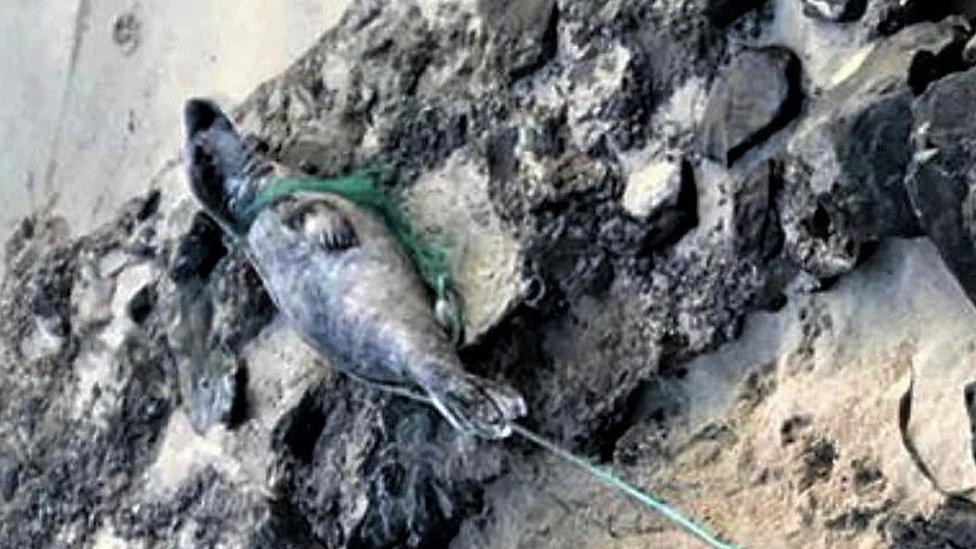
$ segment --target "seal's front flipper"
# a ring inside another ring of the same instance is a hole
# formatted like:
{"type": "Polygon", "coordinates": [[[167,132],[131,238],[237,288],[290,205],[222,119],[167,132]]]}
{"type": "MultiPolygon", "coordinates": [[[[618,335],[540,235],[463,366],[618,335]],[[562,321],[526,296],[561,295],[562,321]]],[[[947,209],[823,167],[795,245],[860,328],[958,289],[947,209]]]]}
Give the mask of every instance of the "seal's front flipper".
{"type": "Polygon", "coordinates": [[[280,201],[272,208],[286,227],[311,244],[327,251],[334,252],[349,249],[359,245],[359,237],[354,227],[345,214],[331,204],[319,198],[289,198],[280,201]]]}
{"type": "Polygon", "coordinates": [[[511,426],[520,417],[526,414],[526,406],[522,397],[513,389],[503,384],[466,373],[462,373],[443,380],[437,388],[427,388],[433,404],[454,427],[463,432],[491,439],[504,438],[511,434],[511,426]]]}

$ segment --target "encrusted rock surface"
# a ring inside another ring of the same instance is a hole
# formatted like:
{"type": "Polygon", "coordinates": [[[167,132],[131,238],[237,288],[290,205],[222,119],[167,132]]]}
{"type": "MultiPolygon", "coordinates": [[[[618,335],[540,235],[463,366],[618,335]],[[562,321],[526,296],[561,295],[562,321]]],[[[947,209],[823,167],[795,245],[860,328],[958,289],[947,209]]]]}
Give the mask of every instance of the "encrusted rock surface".
{"type": "Polygon", "coordinates": [[[752,147],[766,138],[787,123],[798,113],[800,106],[800,64],[794,53],[784,48],[769,47],[760,49],[751,49],[739,54],[731,65],[723,69],[712,89],[701,130],[704,154],[714,160],[731,164],[752,147]]]}
{"type": "Polygon", "coordinates": [[[976,99],[976,71],[950,75],[932,85],[918,103],[915,136],[918,146],[907,182],[909,195],[922,224],[939,249],[946,263],[955,274],[969,297],[976,296],[976,257],[972,250],[976,249],[976,202],[973,166],[976,159],[976,126],[967,106],[976,99]]]}
{"type": "Polygon", "coordinates": [[[812,17],[819,18],[826,21],[840,22],[844,22],[856,20],[862,16],[867,6],[867,0],[803,0],[804,13],[812,17]]]}
{"type": "MultiPolygon", "coordinates": [[[[847,11],[858,2],[766,1],[358,1],[315,47],[235,109],[240,125],[277,161],[305,173],[328,175],[375,164],[396,168],[395,188],[428,236],[455,246],[458,285],[467,307],[463,361],[473,371],[508,381],[527,397],[530,426],[568,448],[615,468],[744,546],[968,546],[976,517],[967,490],[976,484],[972,414],[973,360],[976,287],[976,216],[972,201],[974,74],[963,59],[969,22],[918,2],[871,0],[858,18],[847,11]],[[856,56],[832,58],[817,48],[840,35],[856,56]],[[785,27],[797,30],[787,49],[775,39],[785,27]]],[[[673,527],[518,439],[490,442],[461,438],[432,410],[335,374],[282,323],[243,254],[197,211],[178,170],[171,170],[95,233],[72,238],[63,223],[42,211],[24,222],[7,245],[0,318],[0,546],[353,547],[672,546],[685,540],[673,527]]]]}

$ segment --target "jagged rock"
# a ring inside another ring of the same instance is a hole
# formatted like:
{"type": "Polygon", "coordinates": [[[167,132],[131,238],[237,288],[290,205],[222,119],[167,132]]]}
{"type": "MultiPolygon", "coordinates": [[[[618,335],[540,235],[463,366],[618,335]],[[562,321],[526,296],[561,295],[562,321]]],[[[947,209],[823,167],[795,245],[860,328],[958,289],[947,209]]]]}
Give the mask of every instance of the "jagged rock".
{"type": "Polygon", "coordinates": [[[227,251],[223,244],[222,231],[205,213],[199,212],[194,215],[188,232],[180,238],[169,268],[169,278],[178,284],[186,284],[192,281],[201,281],[207,279],[221,258],[225,256],[227,251]]]}
{"type": "MultiPolygon", "coordinates": [[[[622,92],[629,83],[628,72],[634,70],[634,51],[619,44],[618,43],[590,59],[582,59],[574,71],[574,85],[577,89],[574,99],[566,105],[564,117],[568,118],[569,128],[575,141],[579,142],[584,150],[595,150],[607,141],[607,133],[612,133],[616,117],[607,115],[610,109],[633,108],[621,100],[622,92]]],[[[653,76],[644,76],[648,82],[652,80],[653,76]]]]}
{"type": "Polygon", "coordinates": [[[653,162],[634,171],[628,178],[621,201],[621,205],[628,214],[637,218],[646,219],[666,208],[676,208],[678,204],[678,198],[683,188],[690,183],[692,177],[690,165],[684,161],[677,161],[666,159],[653,162]]]}
{"type": "Polygon", "coordinates": [[[705,5],[704,12],[711,22],[720,27],[726,26],[734,22],[748,12],[758,9],[765,4],[765,0],[705,0],[705,5]]]}
{"type": "Polygon", "coordinates": [[[156,305],[157,295],[154,285],[146,285],[141,288],[129,301],[127,305],[127,312],[130,319],[137,324],[143,324],[156,305]]]}
{"type": "Polygon", "coordinates": [[[111,300],[115,290],[115,283],[113,278],[109,276],[103,276],[98,267],[100,262],[95,254],[88,253],[80,255],[78,269],[71,297],[71,307],[74,330],[80,333],[96,330],[106,325],[112,320],[111,300]]]}
{"type": "Polygon", "coordinates": [[[236,352],[256,336],[274,317],[277,311],[260,278],[244,254],[239,250],[223,258],[216,266],[212,275],[214,309],[213,331],[216,341],[236,352]]]}
{"type": "Polygon", "coordinates": [[[523,299],[527,286],[522,274],[524,253],[516,239],[506,232],[491,203],[487,167],[479,166],[478,160],[466,154],[459,153],[449,159],[444,168],[421,178],[411,187],[406,200],[407,208],[433,241],[440,241],[453,251],[455,279],[464,303],[464,342],[475,343],[505,318],[523,299]]]}
{"type": "Polygon", "coordinates": [[[647,243],[649,247],[657,247],[676,241],[697,223],[697,190],[692,167],[687,160],[667,160],[653,161],[647,165],[632,172],[627,181],[621,200],[621,205],[627,214],[646,225],[647,243]]]}
{"type": "Polygon", "coordinates": [[[919,102],[916,111],[917,150],[906,183],[911,201],[925,231],[937,246],[942,257],[971,299],[976,303],[976,179],[971,168],[976,158],[976,144],[973,139],[976,126],[971,115],[973,103],[976,99],[976,69],[964,73],[951,75],[933,84],[919,102]]]}
{"type": "Polygon", "coordinates": [[[18,486],[18,478],[20,470],[20,466],[11,457],[2,456],[0,459],[0,498],[4,501],[9,501],[13,496],[18,486]]]}
{"type": "Polygon", "coordinates": [[[863,16],[867,6],[867,0],[802,0],[804,13],[809,16],[827,21],[840,22],[854,21],[863,16]]]}
{"type": "Polygon", "coordinates": [[[929,2],[925,0],[876,0],[870,2],[864,21],[872,32],[885,36],[891,35],[913,24],[926,20],[935,21],[949,14],[950,6],[949,2],[929,2]]]}
{"type": "Polygon", "coordinates": [[[911,99],[907,92],[875,98],[862,98],[859,103],[845,102],[838,112],[819,124],[800,130],[790,144],[785,173],[790,199],[784,203],[784,221],[787,227],[788,248],[795,261],[819,276],[830,277],[849,271],[855,264],[861,244],[889,235],[913,236],[919,231],[902,185],[906,167],[910,159],[911,99]]]}
{"type": "Polygon", "coordinates": [[[408,401],[375,394],[373,390],[341,379],[315,388],[275,427],[272,444],[280,459],[275,465],[274,489],[293,510],[301,512],[315,538],[329,547],[350,546],[394,546],[421,547],[441,544],[450,539],[451,523],[477,506],[480,490],[475,487],[500,473],[502,449],[497,445],[474,443],[458,446],[449,427],[432,410],[408,401]],[[470,459],[476,450],[478,459],[470,459]]]}
{"type": "Polygon", "coordinates": [[[554,156],[533,149],[537,145],[514,129],[504,129],[490,137],[487,149],[489,174],[488,192],[492,205],[508,231],[514,234],[525,254],[535,259],[535,267],[551,290],[557,287],[570,295],[576,296],[606,288],[612,277],[608,256],[594,235],[605,236],[604,229],[611,220],[602,218],[619,214],[619,207],[613,201],[612,175],[607,164],[573,149],[566,149],[554,156]]]}
{"type": "Polygon", "coordinates": [[[781,206],[787,252],[801,267],[821,278],[829,278],[848,272],[855,266],[865,245],[886,236],[915,236],[921,230],[902,183],[913,152],[911,145],[912,121],[913,79],[919,58],[937,57],[961,39],[951,24],[928,23],[912,27],[878,45],[850,77],[825,93],[790,141],[785,162],[785,191],[781,206]]]}
{"type": "Polygon", "coordinates": [[[239,252],[227,256],[211,221],[198,215],[187,233],[181,237],[169,269],[169,281],[159,299],[168,313],[166,332],[176,363],[180,390],[190,422],[199,433],[205,433],[215,424],[235,425],[241,417],[246,406],[247,370],[237,355],[274,317],[276,310],[256,274],[239,252]]]}
{"type": "Polygon", "coordinates": [[[778,165],[773,161],[761,163],[744,177],[736,181],[730,192],[730,199],[732,203],[732,229],[734,233],[733,241],[736,251],[744,256],[751,256],[760,261],[768,261],[782,249],[783,237],[775,207],[776,187],[780,186],[778,165]]]}
{"type": "Polygon", "coordinates": [[[976,64],[976,34],[965,44],[962,54],[963,61],[969,65],[973,65],[976,64]]]}
{"type": "Polygon", "coordinates": [[[971,547],[976,545],[976,528],[973,521],[971,503],[965,500],[958,502],[950,501],[941,505],[928,517],[918,515],[893,521],[885,527],[885,535],[891,546],[903,549],[926,549],[936,547],[971,547]]]}
{"type": "Polygon", "coordinates": [[[728,66],[723,69],[710,93],[702,124],[702,148],[705,156],[729,166],[751,148],[786,125],[799,111],[801,97],[799,60],[790,50],[780,47],[768,47],[744,51],[728,66]]]}
{"type": "MultiPolygon", "coordinates": [[[[310,174],[338,174],[360,166],[391,165],[400,176],[392,184],[432,236],[464,239],[458,277],[469,308],[468,343],[459,353],[472,372],[507,380],[526,394],[532,427],[644,484],[670,487],[675,477],[701,488],[665,495],[719,531],[737,532],[745,545],[868,544],[918,506],[914,491],[927,489],[872,446],[855,438],[894,432],[892,390],[913,364],[864,365],[849,358],[845,328],[867,307],[873,318],[916,280],[933,281],[933,253],[875,266],[869,280],[851,278],[847,315],[833,304],[750,317],[745,330],[765,326],[754,341],[727,345],[729,368],[687,361],[739,337],[748,313],[797,287],[824,289],[827,284],[795,264],[825,276],[848,271],[861,258],[860,247],[892,230],[915,235],[898,198],[886,195],[900,165],[874,165],[902,144],[905,118],[888,120],[957,65],[957,33],[927,22],[880,39],[861,67],[835,88],[811,89],[810,115],[795,138],[794,182],[783,182],[780,146],[788,136],[756,146],[774,131],[792,131],[783,112],[798,99],[798,62],[782,49],[753,50],[779,22],[784,1],[771,5],[775,18],[740,16],[762,2],[457,2],[358,0],[340,24],[281,76],[262,86],[236,112],[273,158],[310,174]],[[674,178],[661,198],[646,192],[628,169],[635,155],[675,151],[695,167],[675,192],[674,178]],[[722,411],[737,369],[763,364],[748,414],[735,414],[726,425],[682,437],[683,422],[722,411]],[[707,110],[720,164],[704,162],[693,152],[696,126],[707,110]],[[820,403],[807,425],[783,433],[781,421],[820,403]],[[879,271],[901,282],[898,293],[868,292],[879,271]],[[748,519],[759,513],[778,518],[757,543],[748,519]],[[829,377],[838,399],[805,398],[815,382],[829,377]],[[728,123],[742,104],[750,112],[738,130],[728,123]],[[838,410],[857,410],[842,423],[824,420],[838,410]]],[[[122,217],[101,233],[74,241],[43,218],[25,225],[8,247],[9,276],[0,293],[0,546],[480,546],[675,544],[661,525],[617,494],[599,489],[513,439],[489,444],[459,438],[434,409],[375,391],[332,371],[297,335],[270,322],[275,313],[244,258],[225,247],[219,230],[194,205],[180,180],[161,195],[125,205],[122,217]],[[53,333],[45,321],[65,333],[46,348],[36,336],[53,333]],[[18,354],[25,341],[41,350],[18,354]]],[[[801,15],[797,20],[812,32],[859,42],[875,10],[856,25],[816,25],[801,15]]],[[[917,423],[917,432],[947,437],[968,453],[967,430],[917,423]]],[[[961,536],[939,536],[944,522],[929,516],[915,531],[934,540],[967,541],[961,536]]],[[[871,358],[889,351],[870,325],[851,337],[872,340],[871,358]]],[[[962,397],[941,384],[930,386],[946,402],[962,397]]],[[[794,44],[802,59],[814,57],[801,39],[794,44]]],[[[951,130],[949,141],[966,141],[964,130],[951,130]]],[[[935,179],[920,155],[918,173],[935,179]]]]}
{"type": "Polygon", "coordinates": [[[544,63],[555,54],[557,42],[558,9],[555,0],[480,0],[479,7],[492,40],[492,54],[496,63],[514,78],[527,74],[544,63]]]}

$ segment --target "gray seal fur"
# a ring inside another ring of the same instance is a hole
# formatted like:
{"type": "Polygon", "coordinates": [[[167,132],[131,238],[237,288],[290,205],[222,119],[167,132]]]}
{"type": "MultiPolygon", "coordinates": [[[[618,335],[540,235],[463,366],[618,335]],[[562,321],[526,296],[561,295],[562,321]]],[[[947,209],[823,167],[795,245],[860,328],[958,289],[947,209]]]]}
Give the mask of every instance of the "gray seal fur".
{"type": "Polygon", "coordinates": [[[191,189],[208,214],[245,249],[271,297],[288,322],[314,350],[330,358],[336,368],[356,378],[432,404],[460,431],[492,439],[510,435],[512,422],[526,412],[523,398],[509,386],[465,372],[450,340],[434,314],[429,291],[407,253],[389,230],[372,215],[338,196],[320,193],[302,193],[283,198],[260,211],[245,229],[240,227],[241,217],[255,199],[262,182],[276,169],[242,140],[227,117],[211,101],[196,99],[188,101],[185,112],[189,180],[191,189]]]}

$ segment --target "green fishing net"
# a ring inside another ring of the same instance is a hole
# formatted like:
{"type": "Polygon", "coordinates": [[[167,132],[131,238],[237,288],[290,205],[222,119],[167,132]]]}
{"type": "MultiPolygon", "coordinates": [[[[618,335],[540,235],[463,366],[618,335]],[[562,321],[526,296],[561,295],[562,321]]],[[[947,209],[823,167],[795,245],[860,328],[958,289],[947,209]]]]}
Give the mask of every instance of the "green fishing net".
{"type": "Polygon", "coordinates": [[[453,253],[449,247],[425,237],[423,233],[405,209],[402,198],[390,191],[384,184],[390,177],[390,171],[381,169],[369,169],[334,178],[316,178],[305,176],[286,176],[274,179],[261,188],[255,201],[244,216],[247,225],[263,210],[281,198],[307,192],[326,193],[339,196],[371,213],[385,225],[402,245],[416,266],[420,275],[435,294],[440,302],[446,304],[453,325],[452,334],[456,342],[460,339],[463,312],[453,279],[453,253]]]}

